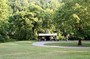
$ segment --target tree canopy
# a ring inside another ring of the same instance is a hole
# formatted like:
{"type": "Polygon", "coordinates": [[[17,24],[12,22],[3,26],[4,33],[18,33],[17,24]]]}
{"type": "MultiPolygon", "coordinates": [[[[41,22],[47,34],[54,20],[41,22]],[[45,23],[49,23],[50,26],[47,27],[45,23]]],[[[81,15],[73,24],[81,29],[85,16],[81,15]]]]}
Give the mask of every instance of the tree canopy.
{"type": "Polygon", "coordinates": [[[56,32],[58,33],[58,37],[60,37],[57,39],[64,39],[69,33],[71,40],[73,36],[78,39],[86,39],[90,38],[90,19],[89,21],[90,17],[90,13],[89,8],[90,10],[90,3],[89,5],[90,1],[88,0],[0,0],[0,39],[1,37],[0,42],[2,42],[12,40],[37,40],[38,33],[46,33],[44,32],[49,31],[49,33],[53,33],[56,32]]]}
{"type": "Polygon", "coordinates": [[[90,5],[89,3],[90,1],[86,0],[88,1],[84,0],[72,0],[67,2],[66,0],[66,2],[63,6],[58,9],[55,15],[55,19],[54,19],[56,22],[57,28],[59,28],[61,32],[69,34],[67,33],[71,34],[75,34],[73,35],[75,36],[79,39],[83,39],[88,36],[90,32],[90,27],[89,29],[90,25],[90,19],[89,21],[90,17],[89,18],[90,14],[90,10],[89,12],[90,7],[89,9],[90,5]]]}

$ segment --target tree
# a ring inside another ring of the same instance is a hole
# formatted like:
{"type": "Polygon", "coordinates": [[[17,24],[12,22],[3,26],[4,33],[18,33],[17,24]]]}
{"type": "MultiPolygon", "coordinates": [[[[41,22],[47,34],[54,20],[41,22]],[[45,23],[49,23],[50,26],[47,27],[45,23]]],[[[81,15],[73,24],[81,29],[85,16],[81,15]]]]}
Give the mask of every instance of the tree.
{"type": "Polygon", "coordinates": [[[10,6],[14,14],[15,13],[20,11],[24,11],[25,9],[25,7],[26,9],[29,5],[29,1],[27,0],[7,0],[8,5],[10,6]],[[27,6],[27,7],[26,7],[26,6],[27,6]]]}
{"type": "Polygon", "coordinates": [[[37,32],[40,28],[40,25],[42,20],[42,16],[43,10],[40,6],[36,5],[33,3],[32,3],[28,6],[30,7],[26,7],[28,8],[24,10],[26,11],[22,11],[14,13],[15,14],[11,16],[9,20],[10,24],[11,24],[10,27],[10,35],[11,37],[16,39],[19,40],[26,40],[33,39],[37,39],[36,35],[37,37],[37,32]]]}
{"type": "Polygon", "coordinates": [[[88,27],[90,27],[89,23],[90,25],[90,19],[89,21],[90,17],[90,13],[89,9],[90,7],[89,3],[90,1],[86,0],[72,0],[68,2],[67,2],[61,7],[58,9],[55,15],[55,18],[54,18],[57,24],[56,23],[57,26],[60,30],[61,31],[64,33],[67,33],[72,34],[73,32],[74,36],[75,34],[78,39],[79,39],[78,44],[78,45],[82,45],[82,44],[81,40],[85,38],[86,35],[87,37],[87,32],[89,32],[90,34],[90,31],[87,30],[90,30],[88,27]]]}
{"type": "Polygon", "coordinates": [[[6,3],[6,0],[0,0],[0,42],[3,42],[8,41],[8,37],[9,39],[8,34],[8,26],[9,28],[8,24],[8,20],[7,19],[9,18],[7,18],[9,15],[9,7],[6,3]]]}
{"type": "Polygon", "coordinates": [[[49,32],[53,32],[55,30],[55,26],[53,24],[53,20],[52,20],[54,12],[52,9],[48,9],[47,7],[46,11],[45,9],[43,15],[44,15],[43,19],[42,28],[46,31],[50,30],[49,31],[49,32]]]}
{"type": "Polygon", "coordinates": [[[32,20],[35,20],[34,15],[32,12],[27,12],[23,11],[21,12],[14,14],[16,15],[11,16],[9,21],[11,25],[10,24],[11,28],[10,26],[10,32],[11,38],[13,38],[19,40],[27,40],[31,39],[33,35],[32,36],[32,32],[33,34],[32,29],[34,25],[33,26],[34,21],[32,20]]]}

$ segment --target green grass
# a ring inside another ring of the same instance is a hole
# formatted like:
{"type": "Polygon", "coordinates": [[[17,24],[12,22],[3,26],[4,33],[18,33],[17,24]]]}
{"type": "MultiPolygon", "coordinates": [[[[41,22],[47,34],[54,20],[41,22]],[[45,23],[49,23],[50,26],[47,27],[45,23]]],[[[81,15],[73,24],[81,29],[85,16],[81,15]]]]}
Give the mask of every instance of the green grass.
{"type": "MultiPolygon", "coordinates": [[[[78,46],[78,42],[74,41],[76,42],[70,41],[65,41],[67,42],[55,43],[48,43],[44,45],[56,46],[70,46],[75,47],[79,47],[81,46],[78,46]]],[[[90,47],[90,42],[86,41],[83,41],[81,47],[86,47],[90,47]]]]}
{"type": "Polygon", "coordinates": [[[21,41],[17,42],[12,42],[4,43],[0,43],[0,59],[90,59],[90,49],[88,48],[56,48],[42,47],[32,46],[31,44],[34,42],[32,41],[21,41]]]}

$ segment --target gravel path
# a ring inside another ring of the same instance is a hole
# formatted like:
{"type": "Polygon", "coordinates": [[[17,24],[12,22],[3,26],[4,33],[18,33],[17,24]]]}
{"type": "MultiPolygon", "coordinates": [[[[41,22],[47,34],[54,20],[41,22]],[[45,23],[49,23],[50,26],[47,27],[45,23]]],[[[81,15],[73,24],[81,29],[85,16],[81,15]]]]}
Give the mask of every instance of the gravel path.
{"type": "Polygon", "coordinates": [[[90,47],[78,47],[76,46],[77,47],[67,46],[49,46],[44,44],[51,43],[67,43],[74,42],[78,42],[76,41],[72,41],[68,42],[64,41],[42,41],[40,42],[36,42],[31,45],[35,46],[39,46],[46,47],[50,47],[63,48],[90,48],[90,47]]]}

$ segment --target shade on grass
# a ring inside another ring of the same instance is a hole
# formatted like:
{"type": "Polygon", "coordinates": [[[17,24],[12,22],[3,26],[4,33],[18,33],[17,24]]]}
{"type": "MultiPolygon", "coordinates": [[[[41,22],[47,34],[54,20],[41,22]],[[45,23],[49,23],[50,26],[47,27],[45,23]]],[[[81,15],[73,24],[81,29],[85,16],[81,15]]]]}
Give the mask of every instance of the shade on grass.
{"type": "Polygon", "coordinates": [[[0,59],[90,59],[90,49],[86,48],[81,49],[83,48],[77,48],[79,49],[75,48],[77,49],[73,48],[75,49],[71,48],[72,49],[68,48],[56,48],[42,47],[32,46],[31,44],[34,42],[32,41],[21,41],[17,42],[12,42],[4,43],[0,43],[0,59]]]}
{"type": "Polygon", "coordinates": [[[90,42],[84,41],[83,42],[81,46],[78,46],[78,43],[77,42],[67,41],[65,42],[61,43],[63,42],[59,43],[48,43],[44,45],[56,46],[67,46],[78,47],[90,47],[90,42]]]}

